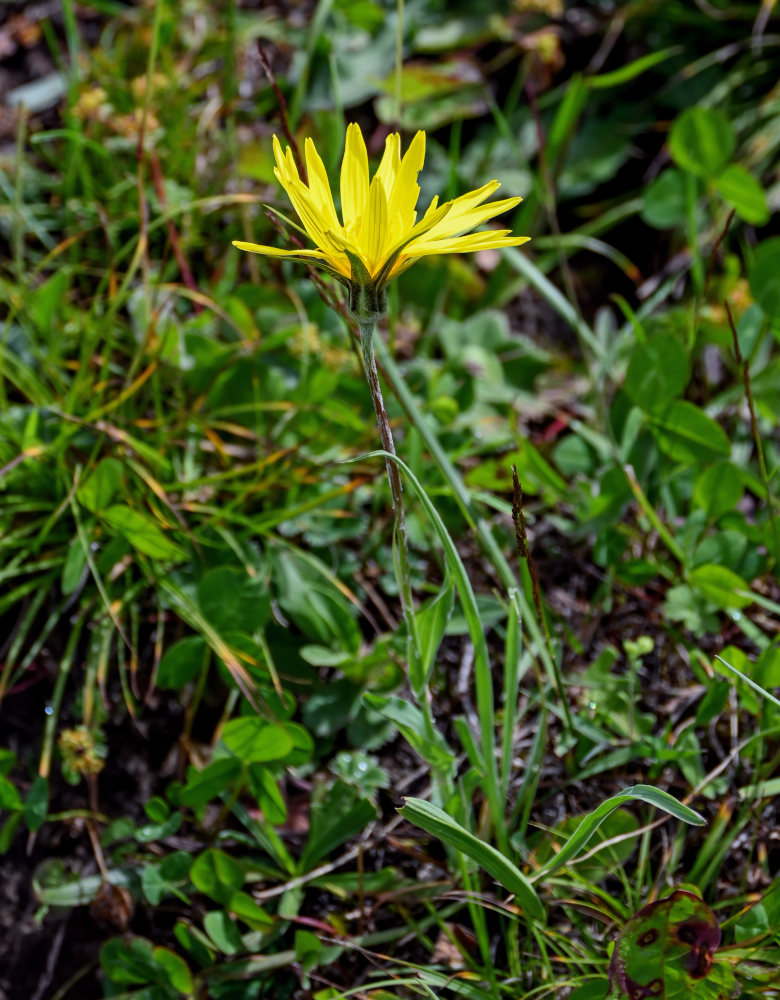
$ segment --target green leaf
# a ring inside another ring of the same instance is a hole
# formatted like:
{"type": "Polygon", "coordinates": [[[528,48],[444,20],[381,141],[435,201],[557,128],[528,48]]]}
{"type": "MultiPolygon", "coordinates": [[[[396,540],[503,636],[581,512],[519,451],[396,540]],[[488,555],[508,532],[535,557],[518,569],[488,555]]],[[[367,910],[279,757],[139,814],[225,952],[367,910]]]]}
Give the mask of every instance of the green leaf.
{"type": "Polygon", "coordinates": [[[46,818],[49,800],[49,781],[38,774],[33,782],[25,800],[23,808],[23,815],[29,830],[34,833],[41,828],[46,818]]]}
{"type": "Polygon", "coordinates": [[[227,904],[233,894],[242,887],[245,878],[243,868],[225,853],[217,849],[211,848],[203,852],[192,864],[190,871],[190,878],[195,888],[219,903],[227,904]]]}
{"type": "Polygon", "coordinates": [[[0,828],[0,855],[4,854],[9,850],[17,829],[22,819],[22,815],[20,811],[12,813],[6,820],[0,828]]]}
{"type": "Polygon", "coordinates": [[[633,1000],[638,997],[660,997],[666,1000],[725,1000],[732,995],[735,983],[733,969],[730,963],[713,961],[721,938],[721,932],[715,914],[699,897],[685,890],[676,890],[670,896],[643,906],[622,928],[614,949],[609,969],[610,990],[605,1000],[633,1000]]]}
{"type": "Polygon", "coordinates": [[[250,577],[245,570],[230,566],[221,566],[206,572],[198,585],[198,602],[205,616],[218,631],[225,632],[237,631],[250,634],[264,627],[270,618],[270,597],[265,580],[250,577]]]}
{"type": "Polygon", "coordinates": [[[582,819],[574,833],[553,859],[541,868],[536,874],[536,879],[549,875],[576,856],[587,844],[603,821],[613,812],[630,801],[639,800],[651,805],[667,813],[684,822],[694,825],[705,825],[706,821],[702,816],[664,791],[648,785],[636,785],[617,795],[611,797],[603,802],[594,810],[582,819]]]}
{"type": "Polygon", "coordinates": [[[80,484],[76,492],[77,498],[81,504],[93,513],[104,511],[110,504],[122,479],[124,468],[121,462],[114,458],[105,458],[99,462],[91,472],[80,484]]]}
{"type": "Polygon", "coordinates": [[[694,404],[686,400],[675,400],[663,413],[654,413],[651,417],[651,425],[658,444],[662,451],[674,460],[693,464],[728,457],[730,450],[729,439],[721,427],[694,404]]]}
{"type": "Polygon", "coordinates": [[[76,535],[69,543],[62,571],[61,584],[63,595],[68,596],[74,592],[81,581],[87,562],[85,546],[80,536],[76,535]]]}
{"type": "Polygon", "coordinates": [[[267,929],[274,924],[274,919],[256,903],[250,895],[241,891],[232,894],[228,906],[229,910],[237,917],[246,922],[254,929],[262,928],[267,929]]]}
{"type": "Polygon", "coordinates": [[[102,517],[108,525],[120,534],[139,552],[154,558],[169,560],[184,560],[186,556],[185,552],[165,535],[150,516],[122,505],[112,505],[102,512],[102,517]]]}
{"type": "Polygon", "coordinates": [[[749,590],[748,584],[734,571],[724,566],[715,564],[706,564],[697,567],[691,571],[688,578],[691,585],[695,587],[712,603],[723,609],[743,608],[751,604],[753,599],[735,592],[749,590]]]}
{"type": "Polygon", "coordinates": [[[751,292],[755,300],[763,310],[766,315],[773,319],[780,318],[780,237],[773,237],[763,241],[757,245],[749,275],[749,283],[751,292]]]}
{"type": "Polygon", "coordinates": [[[13,811],[20,810],[22,806],[20,795],[14,784],[6,777],[0,776],[0,810],[13,811]]]}
{"type": "Polygon", "coordinates": [[[184,806],[192,808],[199,808],[229,789],[231,782],[241,773],[241,762],[233,757],[216,759],[199,772],[193,768],[189,768],[187,784],[179,793],[179,803],[184,806]]]}
{"type": "Polygon", "coordinates": [[[285,758],[294,747],[292,736],[281,726],[275,725],[253,716],[246,716],[228,721],[222,731],[222,739],[228,749],[246,764],[267,762],[285,758]]]}
{"type": "Polygon", "coordinates": [[[8,749],[0,748],[0,777],[8,777],[16,762],[16,756],[14,752],[8,749]]]}
{"type": "Polygon", "coordinates": [[[404,797],[404,806],[397,811],[408,820],[457,850],[465,854],[478,864],[501,885],[516,896],[518,902],[530,917],[541,923],[546,923],[545,910],[531,883],[515,865],[490,845],[486,844],[473,835],[437,806],[418,798],[404,797]]]}
{"type": "Polygon", "coordinates": [[[240,932],[236,924],[224,910],[210,912],[205,915],[203,921],[204,928],[211,939],[220,951],[227,955],[233,955],[243,948],[240,932]]]}
{"type": "Polygon", "coordinates": [[[27,288],[25,294],[27,299],[26,304],[26,311],[44,336],[48,337],[57,336],[56,332],[59,328],[56,324],[62,314],[64,300],[71,281],[71,276],[68,270],[62,269],[55,272],[51,277],[36,288],[27,288]]]}
{"type": "Polygon", "coordinates": [[[626,374],[625,390],[637,406],[648,413],[658,410],[683,393],[690,377],[690,365],[688,353],[678,337],[671,333],[663,332],[635,346],[626,374]]]}
{"type": "Polygon", "coordinates": [[[451,577],[448,573],[438,595],[424,606],[416,613],[418,634],[420,645],[420,659],[413,658],[410,667],[410,683],[418,698],[423,696],[434,666],[436,656],[452,611],[454,602],[454,590],[451,577]]]}
{"type": "Polygon", "coordinates": [[[734,510],[744,491],[742,475],[740,468],[729,461],[722,461],[709,466],[700,473],[694,485],[693,498],[695,505],[705,510],[710,519],[715,520],[734,510]]]}
{"type": "Polygon", "coordinates": [[[154,956],[152,943],[147,939],[140,937],[113,938],[103,944],[100,953],[100,965],[107,977],[114,983],[125,986],[144,984],[156,981],[158,968],[154,956]]]}
{"type": "Polygon", "coordinates": [[[598,75],[585,78],[589,89],[605,89],[620,85],[630,81],[643,73],[682,51],[682,46],[670,46],[670,47],[649,53],[613,71],[598,75]]]}
{"type": "Polygon", "coordinates": [[[684,225],[687,211],[685,177],[681,171],[670,167],[661,173],[643,192],[643,203],[640,215],[648,225],[658,229],[668,229],[684,225]]]}
{"type": "Polygon", "coordinates": [[[672,158],[678,166],[698,176],[708,178],[716,176],[726,164],[734,151],[736,144],[736,139],[729,120],[721,112],[696,106],[686,109],[674,120],[669,137],[669,145],[672,158]]]}
{"type": "Polygon", "coordinates": [[[191,972],[188,965],[179,955],[164,947],[158,946],[153,949],[153,958],[171,986],[179,992],[188,995],[192,994],[194,986],[191,972]]]}
{"type": "Polygon", "coordinates": [[[194,680],[204,665],[207,648],[205,640],[199,636],[191,636],[180,640],[168,648],[161,658],[156,679],[157,687],[165,689],[180,689],[190,682],[194,680]]]}
{"type": "Polygon", "coordinates": [[[417,753],[428,763],[437,770],[448,770],[452,768],[455,758],[454,754],[441,733],[427,725],[422,711],[410,702],[394,696],[382,696],[365,693],[363,699],[371,707],[394,724],[417,753]]]}
{"type": "Polygon", "coordinates": [[[715,181],[716,190],[744,221],[754,225],[765,225],[768,221],[771,214],[765,193],[758,180],[745,168],[737,164],[731,164],[725,168],[715,181]]]}
{"type": "Polygon", "coordinates": [[[376,807],[366,798],[361,797],[355,788],[340,780],[335,782],[325,791],[324,796],[316,796],[311,806],[309,836],[300,860],[302,872],[309,871],[321,860],[337,847],[363,830],[368,822],[376,818],[376,807]]]}

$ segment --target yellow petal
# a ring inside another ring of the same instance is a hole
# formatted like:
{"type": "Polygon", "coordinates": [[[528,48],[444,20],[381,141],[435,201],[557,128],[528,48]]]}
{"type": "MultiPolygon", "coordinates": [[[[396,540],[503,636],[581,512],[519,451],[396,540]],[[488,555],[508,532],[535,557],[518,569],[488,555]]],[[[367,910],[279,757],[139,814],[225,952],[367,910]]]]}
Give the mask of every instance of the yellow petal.
{"type": "Polygon", "coordinates": [[[306,165],[310,189],[313,201],[322,216],[328,223],[330,228],[339,226],[329,182],[325,167],[311,139],[307,138],[305,142],[305,151],[306,165]]]}
{"type": "Polygon", "coordinates": [[[496,230],[487,232],[466,235],[432,243],[421,243],[408,247],[402,256],[406,258],[415,258],[429,255],[468,252],[473,252],[478,250],[511,246],[518,246],[528,241],[531,237],[519,237],[509,236],[510,230],[496,230]]]}
{"type": "Polygon", "coordinates": [[[449,213],[435,228],[435,232],[428,234],[427,238],[450,238],[467,232],[500,214],[513,208],[523,200],[520,198],[512,198],[490,203],[458,213],[451,208],[449,213]]]}
{"type": "Polygon", "coordinates": [[[369,190],[369,175],[367,151],[360,128],[356,123],[351,123],[347,130],[344,156],[342,163],[340,182],[342,218],[345,227],[355,227],[364,214],[369,190]]]}
{"type": "Polygon", "coordinates": [[[308,257],[322,259],[326,259],[326,255],[321,250],[291,249],[291,250],[240,241],[233,241],[232,245],[241,250],[278,258],[287,257],[308,257]]]}
{"type": "Polygon", "coordinates": [[[400,235],[414,226],[415,208],[420,191],[416,178],[423,165],[425,154],[425,132],[418,131],[408,149],[400,164],[392,191],[389,195],[388,214],[391,220],[400,217],[400,235]]]}
{"type": "Polygon", "coordinates": [[[392,194],[396,178],[401,164],[400,153],[400,134],[392,133],[386,137],[385,148],[382,159],[375,175],[381,181],[386,199],[388,202],[392,194]]]}
{"type": "Polygon", "coordinates": [[[363,222],[359,236],[359,241],[363,251],[363,256],[370,271],[373,275],[381,263],[387,235],[387,201],[383,185],[377,173],[373,179],[369,191],[368,210],[363,222]]]}

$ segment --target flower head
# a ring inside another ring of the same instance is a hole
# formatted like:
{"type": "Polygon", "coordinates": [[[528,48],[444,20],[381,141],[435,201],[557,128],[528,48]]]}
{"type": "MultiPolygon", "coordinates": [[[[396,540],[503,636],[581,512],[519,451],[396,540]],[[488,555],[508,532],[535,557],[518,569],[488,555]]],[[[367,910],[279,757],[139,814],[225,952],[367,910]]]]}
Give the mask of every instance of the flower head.
{"type": "Polygon", "coordinates": [[[327,270],[350,289],[350,304],[355,312],[357,300],[374,302],[375,311],[380,311],[385,284],[420,257],[520,245],[529,238],[512,236],[509,229],[472,233],[471,229],[514,207],[522,200],[517,197],[483,204],[501,186],[494,180],[474,191],[439,206],[436,196],[418,222],[416,206],[420,191],[416,178],[424,163],[425,133],[419,130],[402,158],[400,137],[397,133],[387,136],[383,157],[373,178],[369,179],[367,150],[358,124],[349,124],[340,178],[341,216],[339,220],[325,167],[311,139],[306,139],[305,154],[308,185],[301,179],[290,147],[284,151],[274,135],[275,172],[316,249],[284,249],[236,241],[236,248],[275,257],[288,257],[307,260],[327,270]]]}

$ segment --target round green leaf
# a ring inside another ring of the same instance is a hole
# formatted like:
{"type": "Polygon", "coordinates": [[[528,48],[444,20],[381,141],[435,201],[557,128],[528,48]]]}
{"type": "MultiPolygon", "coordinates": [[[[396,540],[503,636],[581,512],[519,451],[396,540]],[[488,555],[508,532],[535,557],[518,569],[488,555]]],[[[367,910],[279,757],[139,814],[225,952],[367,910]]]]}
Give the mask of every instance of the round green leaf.
{"type": "Polygon", "coordinates": [[[722,428],[693,403],[683,400],[676,400],[661,414],[654,414],[652,418],[652,428],[659,446],[669,457],[676,461],[695,463],[726,457],[730,454],[729,440],[722,428]]]}
{"type": "Polygon", "coordinates": [[[671,168],[662,172],[644,191],[641,217],[649,225],[658,229],[667,229],[682,225],[686,218],[686,200],[684,175],[678,170],[671,168]]]}
{"type": "Polygon", "coordinates": [[[257,763],[283,759],[293,749],[294,743],[293,738],[283,727],[269,723],[253,716],[246,716],[229,721],[222,730],[222,739],[229,750],[246,763],[257,763]]]}
{"type": "Polygon", "coordinates": [[[244,872],[241,866],[226,854],[218,849],[208,849],[198,856],[190,868],[190,878],[196,889],[218,902],[226,905],[235,891],[240,889],[244,881],[244,872]]]}
{"type": "Polygon", "coordinates": [[[118,488],[122,478],[124,468],[121,462],[117,459],[109,457],[101,460],[77,488],[76,495],[80,503],[92,512],[97,512],[105,509],[111,502],[118,488]]]}
{"type": "Polygon", "coordinates": [[[203,922],[204,928],[215,945],[226,955],[232,955],[241,950],[242,944],[240,932],[236,924],[224,910],[208,912],[205,916],[203,922]]]}
{"type": "Polygon", "coordinates": [[[730,461],[720,461],[704,469],[698,477],[694,486],[693,498],[696,505],[705,510],[710,519],[716,520],[726,513],[734,510],[744,491],[743,479],[740,469],[730,461]]]}
{"type": "Polygon", "coordinates": [[[743,167],[737,164],[731,164],[716,178],[715,187],[719,193],[744,221],[756,225],[763,225],[768,222],[770,215],[766,194],[757,179],[743,167]]]}
{"type": "Polygon", "coordinates": [[[671,333],[663,332],[645,342],[636,345],[627,370],[625,385],[626,391],[636,405],[645,412],[651,412],[664,406],[683,393],[690,377],[690,366],[688,353],[678,337],[671,333]]]}
{"type": "Polygon", "coordinates": [[[736,593],[737,590],[742,591],[749,591],[749,586],[738,574],[724,566],[713,564],[705,564],[692,570],[689,576],[689,583],[698,589],[703,596],[722,609],[742,608],[752,603],[750,598],[736,593]]]}
{"type": "Polygon", "coordinates": [[[186,684],[194,680],[203,665],[206,648],[205,640],[199,636],[191,636],[174,643],[164,654],[161,659],[156,680],[157,687],[168,689],[181,689],[186,684]]]}
{"type": "Polygon", "coordinates": [[[772,318],[780,318],[780,237],[774,237],[757,244],[753,264],[749,276],[750,290],[755,300],[761,307],[766,315],[772,318]]]}
{"type": "Polygon", "coordinates": [[[728,119],[720,112],[699,107],[691,107],[682,112],[673,123],[669,139],[669,145],[672,158],[679,167],[701,177],[710,178],[718,174],[730,158],[736,146],[736,139],[728,119]]]}
{"type": "Polygon", "coordinates": [[[198,586],[198,602],[205,616],[213,626],[223,633],[233,631],[252,633],[266,624],[270,616],[270,598],[265,580],[250,577],[243,569],[222,565],[205,573],[198,586]]]}
{"type": "Polygon", "coordinates": [[[166,948],[159,946],[154,948],[153,953],[154,959],[173,988],[179,992],[188,995],[192,993],[194,986],[191,972],[188,965],[180,956],[166,948]]]}
{"type": "Polygon", "coordinates": [[[152,942],[141,937],[112,938],[102,946],[100,953],[100,964],[108,979],[117,984],[128,986],[154,982],[157,977],[157,964],[154,959],[152,942]]]}

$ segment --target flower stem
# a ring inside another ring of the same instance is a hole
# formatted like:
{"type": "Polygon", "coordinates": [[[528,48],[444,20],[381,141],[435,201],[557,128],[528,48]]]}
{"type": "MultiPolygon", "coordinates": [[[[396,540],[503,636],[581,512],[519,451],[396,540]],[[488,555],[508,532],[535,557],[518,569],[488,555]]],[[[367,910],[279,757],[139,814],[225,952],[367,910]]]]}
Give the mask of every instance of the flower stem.
{"type": "MultiPolygon", "coordinates": [[[[388,460],[386,466],[391,493],[394,518],[394,558],[404,618],[407,624],[411,655],[416,661],[421,657],[413,601],[408,548],[408,540],[400,474],[396,464],[388,460]]],[[[385,408],[376,365],[374,349],[375,322],[371,319],[358,319],[361,345],[369,388],[373,401],[383,449],[391,455],[396,454],[389,421],[385,408]]]]}

